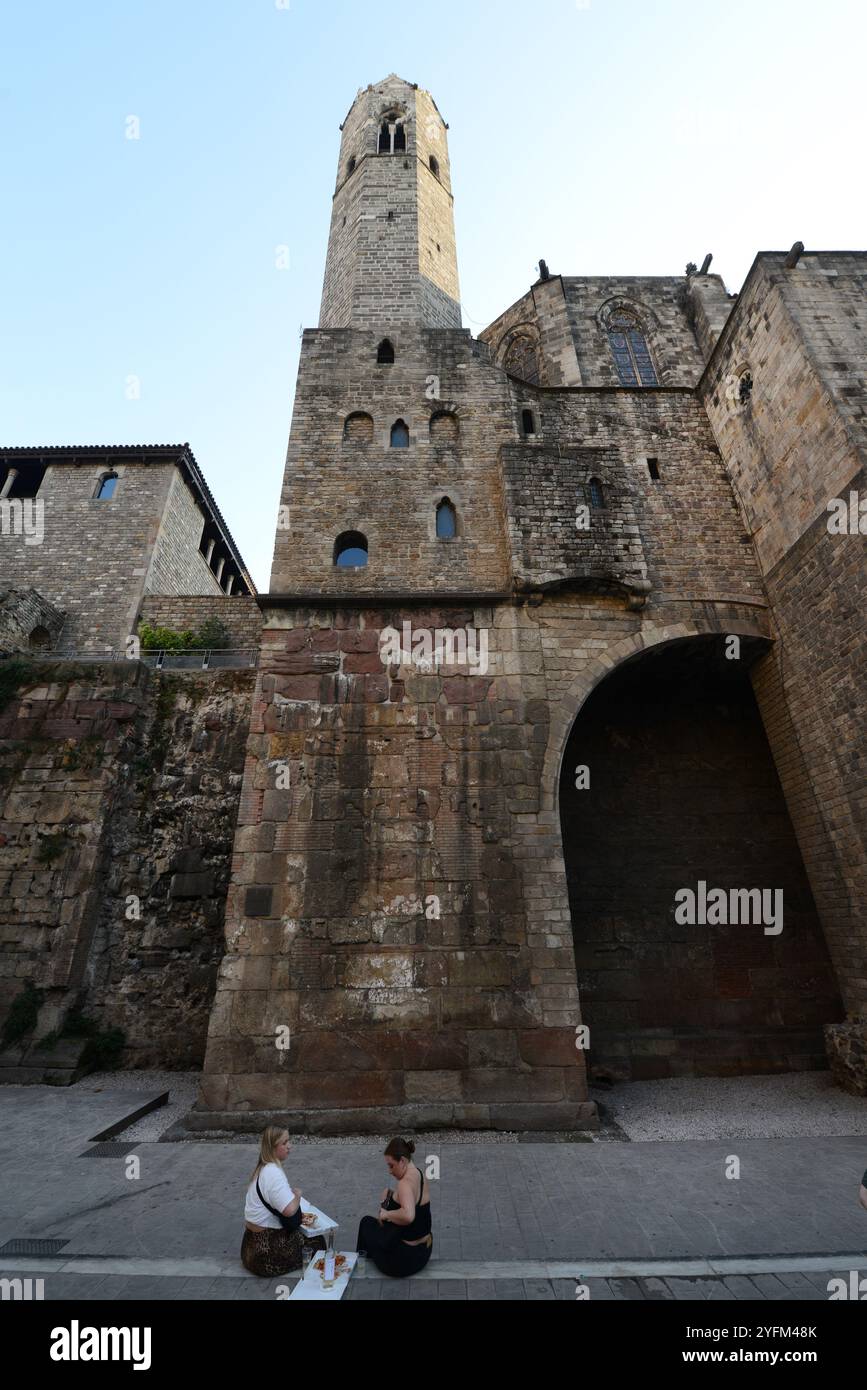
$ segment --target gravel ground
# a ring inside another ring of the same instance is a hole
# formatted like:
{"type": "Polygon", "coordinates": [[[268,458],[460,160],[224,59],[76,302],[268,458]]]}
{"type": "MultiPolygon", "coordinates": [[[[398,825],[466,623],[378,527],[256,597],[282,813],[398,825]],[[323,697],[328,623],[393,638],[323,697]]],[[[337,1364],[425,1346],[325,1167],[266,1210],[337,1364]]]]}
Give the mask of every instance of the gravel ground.
{"type": "Polygon", "coordinates": [[[829,1072],[802,1072],[783,1075],[729,1078],[682,1078],[619,1084],[606,1091],[593,1089],[591,1096],[606,1109],[607,1117],[634,1141],[867,1135],[867,1099],[847,1094],[835,1086],[829,1072]]]}
{"type": "MultiPolygon", "coordinates": [[[[828,1071],[771,1076],[728,1078],[684,1078],[623,1084],[591,1090],[591,1097],[603,1107],[604,1128],[599,1134],[580,1136],[601,1143],[619,1139],[635,1141],[668,1141],[747,1137],[764,1138],[867,1135],[867,1098],[853,1097],[835,1087],[828,1071]]],[[[154,1142],[187,1113],[196,1100],[199,1072],[121,1071],[93,1074],[77,1084],[80,1090],[170,1091],[169,1103],[123,1131],[124,1140],[154,1142]]],[[[414,1139],[463,1144],[518,1143],[530,1137],[512,1133],[455,1131],[413,1135],[414,1139]]],[[[317,1136],[293,1136],[293,1146],[316,1143],[342,1145],[377,1141],[373,1135],[336,1137],[325,1140],[317,1136]]],[[[251,1144],[252,1136],[213,1132],[207,1139],[251,1144]]],[[[579,1137],[538,1134],[533,1140],[555,1142],[579,1137]]]]}

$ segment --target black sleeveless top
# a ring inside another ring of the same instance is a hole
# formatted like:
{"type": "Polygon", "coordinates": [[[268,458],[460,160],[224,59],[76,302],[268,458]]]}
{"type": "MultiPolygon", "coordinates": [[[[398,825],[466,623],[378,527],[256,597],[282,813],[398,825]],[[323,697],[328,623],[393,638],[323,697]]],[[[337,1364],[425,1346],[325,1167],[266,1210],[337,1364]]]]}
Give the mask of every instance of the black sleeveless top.
{"type": "MultiPolygon", "coordinates": [[[[414,1220],[407,1226],[399,1228],[401,1240],[407,1241],[421,1240],[432,1232],[430,1200],[424,1205],[417,1204],[414,1220]]],[[[385,1209],[391,1211],[400,1210],[400,1204],[391,1196],[388,1200],[385,1209]]],[[[413,1165],[419,1173],[421,1181],[419,1199],[423,1196],[424,1188],[424,1178],[417,1166],[413,1165]]]]}

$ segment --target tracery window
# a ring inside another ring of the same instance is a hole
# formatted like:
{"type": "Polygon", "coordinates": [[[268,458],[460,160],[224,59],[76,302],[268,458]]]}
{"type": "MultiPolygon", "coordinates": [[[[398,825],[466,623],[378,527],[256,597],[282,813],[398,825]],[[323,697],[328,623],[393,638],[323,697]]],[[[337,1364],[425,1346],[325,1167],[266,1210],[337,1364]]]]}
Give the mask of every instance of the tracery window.
{"type": "Polygon", "coordinates": [[[606,315],[606,325],[610,344],[621,384],[627,386],[658,386],[659,382],[642,325],[636,314],[627,306],[617,306],[606,315]]]}

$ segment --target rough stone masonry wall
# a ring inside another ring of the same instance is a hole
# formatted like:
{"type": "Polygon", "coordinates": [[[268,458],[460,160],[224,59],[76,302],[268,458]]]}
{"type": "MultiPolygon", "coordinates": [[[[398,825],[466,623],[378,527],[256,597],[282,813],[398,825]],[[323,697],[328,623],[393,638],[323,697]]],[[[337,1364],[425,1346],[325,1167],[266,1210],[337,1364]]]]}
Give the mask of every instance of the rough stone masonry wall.
{"type": "Polygon", "coordinates": [[[261,612],[254,597],[245,595],[185,597],[146,595],[140,608],[139,621],[155,627],[166,627],[174,631],[199,630],[207,621],[216,620],[223,624],[229,632],[232,647],[237,650],[258,648],[262,624],[261,612]]]}
{"type": "Polygon", "coordinates": [[[143,590],[150,554],[166,503],[174,465],[166,463],[149,465],[118,462],[114,470],[120,477],[112,498],[96,499],[93,494],[107,467],[105,458],[83,458],[79,464],[57,463],[48,466],[37,499],[44,504],[44,537],[41,544],[27,545],[24,537],[0,534],[0,574],[4,583],[32,587],[67,615],[59,647],[63,652],[121,650],[134,627],[135,616],[143,590]]]}
{"type": "Polygon", "coordinates": [[[854,1012],[867,1010],[867,808],[863,745],[867,680],[867,569],[863,535],[829,535],[827,503],[834,497],[867,496],[863,443],[867,393],[863,372],[865,256],[832,255],[789,271],[780,256],[760,259],[711,365],[705,387],[708,411],[754,539],[779,638],[775,649],[755,671],[755,686],[847,1007],[854,1012]],[[750,401],[742,407],[727,388],[744,365],[752,371],[754,385],[750,401]]]}
{"type": "Polygon", "coordinates": [[[580,1023],[567,911],[533,887],[539,864],[524,836],[538,811],[540,770],[548,738],[548,705],[504,675],[502,654],[494,661],[499,677],[454,669],[429,674],[383,666],[378,650],[381,629],[405,621],[429,630],[475,625],[494,634],[494,614],[445,606],[432,610],[270,612],[255,704],[226,919],[227,948],[211,1023],[201,1101],[203,1123],[255,1128],[266,1114],[281,1113],[293,1129],[332,1132],[459,1124],[482,1128],[568,1127],[593,1121],[573,1029],[580,1023]],[[275,1046],[280,1028],[289,1029],[289,1048],[275,1046]]]}
{"type": "MultiPolygon", "coordinates": [[[[223,673],[199,677],[154,676],[136,662],[105,666],[8,664],[4,669],[6,703],[0,717],[0,762],[3,800],[0,832],[0,1020],[27,980],[46,993],[37,1035],[58,1027],[70,1006],[78,1005],[103,1028],[120,1027],[126,1034],[125,1066],[189,1066],[200,1062],[222,941],[223,908],[253,683],[253,673],[223,673]]],[[[33,1038],[25,1040],[12,1061],[20,1062],[33,1038]]],[[[26,1065],[39,1063],[31,1051],[26,1065]]]]}
{"type": "Polygon", "coordinates": [[[695,387],[705,362],[693,323],[694,313],[687,296],[688,280],[678,277],[579,278],[559,275],[536,285],[479,335],[499,362],[515,331],[529,331],[540,344],[541,385],[556,386],[615,387],[621,384],[606,332],[599,317],[606,305],[625,302],[638,313],[661,386],[695,387]]]}
{"type": "Polygon", "coordinates": [[[327,329],[355,327],[381,330],[380,337],[395,324],[424,323],[434,327],[458,329],[461,323],[452,199],[448,182],[448,155],[446,129],[428,95],[395,78],[359,95],[344,123],[321,306],[319,327],[327,329]],[[392,107],[405,113],[408,149],[397,154],[378,154],[380,116],[392,107]],[[429,169],[430,152],[441,162],[439,179],[429,169]]]}
{"type": "Polygon", "coordinates": [[[502,481],[498,461],[499,444],[518,441],[505,375],[487,361],[487,352],[462,331],[445,332],[402,326],[392,335],[397,359],[392,366],[376,365],[380,333],[349,330],[305,332],[282,499],[289,510],[289,525],[277,530],[271,593],[402,592],[409,586],[429,593],[501,591],[508,581],[502,481]],[[333,563],[334,540],[347,530],[363,532],[370,544],[368,567],[356,570],[336,568],[333,563]],[[446,542],[436,537],[436,505],[447,494],[458,512],[458,536],[446,542]],[[431,435],[431,418],[445,410],[455,413],[459,435],[454,442],[431,435]],[[374,421],[371,442],[344,435],[346,418],[362,411],[374,421]],[[409,427],[410,448],[391,448],[391,429],[400,418],[409,427]],[[429,382],[439,383],[440,396],[433,400],[428,394],[429,382]]]}
{"type": "Polygon", "coordinates": [[[161,524],[155,541],[145,587],[147,592],[158,594],[185,595],[220,595],[221,587],[199,548],[205,522],[203,514],[179,470],[174,470],[169,493],[161,524]]]}
{"type": "Polygon", "coordinates": [[[474,608],[268,609],[226,920],[226,956],[221,970],[196,1124],[247,1129],[278,1112],[295,1131],[334,1132],[458,1124],[473,1127],[576,1127],[594,1122],[586,1100],[583,1056],[574,1049],[574,1030],[581,1021],[559,820],[558,790],[562,753],[581,703],[613,667],[649,648],[711,632],[768,638],[761,609],[735,605],[658,605],[653,621],[627,609],[622,599],[562,597],[541,604],[474,608]],[[416,630],[469,626],[489,636],[489,671],[385,669],[378,651],[381,631],[406,621],[416,630]],[[433,896],[441,900],[440,918],[424,915],[433,896]],[[289,1048],[276,1047],[279,1029],[288,1029],[289,1048]]]}

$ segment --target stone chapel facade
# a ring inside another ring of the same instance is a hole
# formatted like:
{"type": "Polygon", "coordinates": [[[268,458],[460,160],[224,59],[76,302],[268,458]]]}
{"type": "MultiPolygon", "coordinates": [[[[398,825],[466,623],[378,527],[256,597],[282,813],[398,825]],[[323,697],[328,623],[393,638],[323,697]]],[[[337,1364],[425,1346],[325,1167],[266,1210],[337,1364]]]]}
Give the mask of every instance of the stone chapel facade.
{"type": "Polygon", "coordinates": [[[194,1126],[251,1129],[279,1116],[292,1130],[331,1133],[430,1127],[574,1129],[597,1124],[587,1071],[603,1079],[801,1069],[824,1065],[824,1033],[863,1029],[867,998],[867,863],[863,743],[865,679],[865,537],[857,527],[867,445],[865,252],[759,253],[738,297],[706,265],[681,277],[580,278],[549,272],[476,339],[461,324],[447,128],[430,94],[393,76],[358,93],[342,129],[319,327],[304,333],[269,593],[259,597],[264,629],[226,903],[225,939],[194,1126]],[[780,920],[682,922],[675,905],[684,889],[740,901],[758,889],[785,906],[780,920]],[[844,499],[856,529],[832,527],[832,501],[844,499]]]}

